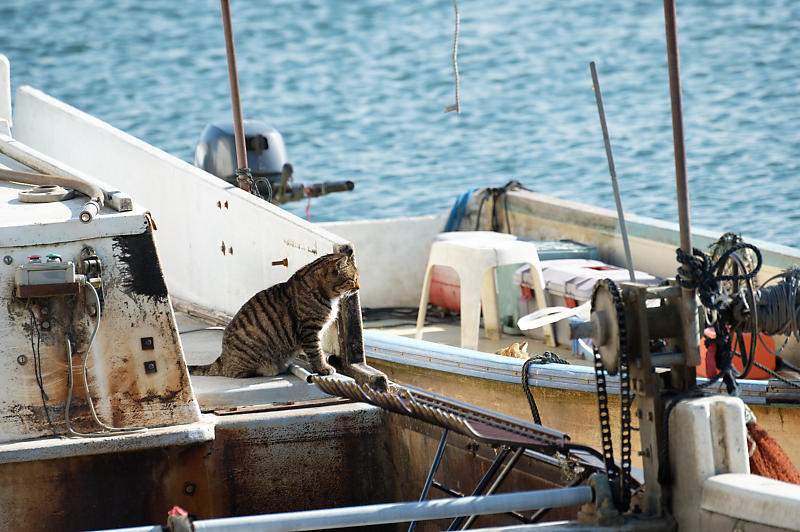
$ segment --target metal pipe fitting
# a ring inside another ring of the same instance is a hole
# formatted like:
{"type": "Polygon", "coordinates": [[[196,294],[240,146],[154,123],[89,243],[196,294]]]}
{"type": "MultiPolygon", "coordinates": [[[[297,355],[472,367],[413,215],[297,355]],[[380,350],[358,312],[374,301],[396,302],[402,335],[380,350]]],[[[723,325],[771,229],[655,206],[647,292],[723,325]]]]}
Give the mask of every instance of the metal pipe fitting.
{"type": "Polygon", "coordinates": [[[100,187],[87,181],[77,178],[44,174],[17,171],[5,169],[0,169],[0,180],[11,182],[33,185],[54,185],[75,190],[89,197],[89,201],[83,206],[80,215],[81,222],[87,223],[97,216],[104,204],[104,193],[100,187]]]}

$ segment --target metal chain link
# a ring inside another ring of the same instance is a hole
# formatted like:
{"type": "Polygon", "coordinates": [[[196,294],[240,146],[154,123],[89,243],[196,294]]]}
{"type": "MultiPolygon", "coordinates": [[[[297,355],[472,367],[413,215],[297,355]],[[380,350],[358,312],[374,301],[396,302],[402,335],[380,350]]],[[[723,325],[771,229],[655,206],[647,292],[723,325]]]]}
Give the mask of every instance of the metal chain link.
{"type": "Polygon", "coordinates": [[[596,295],[601,286],[605,287],[613,297],[616,310],[619,331],[620,349],[619,371],[620,377],[621,467],[619,472],[616,467],[614,461],[611,435],[606,376],[606,372],[603,366],[598,347],[594,345],[594,361],[599,415],[601,430],[602,448],[607,474],[610,480],[619,478],[619,495],[618,502],[620,511],[627,511],[630,502],[631,454],[631,402],[629,364],[629,355],[624,307],[619,289],[611,279],[605,279],[600,281],[595,285],[592,296],[592,306],[595,307],[596,295]]]}

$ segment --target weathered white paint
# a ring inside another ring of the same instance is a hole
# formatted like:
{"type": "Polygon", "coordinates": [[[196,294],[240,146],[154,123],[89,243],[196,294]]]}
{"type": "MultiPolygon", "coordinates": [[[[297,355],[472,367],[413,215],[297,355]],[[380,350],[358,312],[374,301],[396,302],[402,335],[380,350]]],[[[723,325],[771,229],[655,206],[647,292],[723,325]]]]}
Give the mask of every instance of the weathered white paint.
{"type": "Polygon", "coordinates": [[[233,314],[256,291],[285,280],[298,268],[323,254],[331,252],[334,243],[343,243],[343,239],[233,186],[103,122],[29,87],[21,87],[16,93],[14,134],[16,139],[51,157],[99,179],[112,183],[151,211],[158,228],[156,236],[168,286],[172,295],[199,305],[233,314]],[[271,265],[288,258],[288,267],[271,265]]]}
{"type": "Polygon", "coordinates": [[[9,126],[12,124],[11,101],[10,78],[10,64],[8,58],[4,55],[0,53],[0,120],[4,120],[8,122],[9,126]]]}
{"type": "MultiPolygon", "coordinates": [[[[164,291],[158,264],[149,260],[156,255],[142,211],[123,214],[101,214],[89,225],[101,233],[104,223],[127,222],[128,233],[122,239],[111,236],[87,237],[72,232],[82,224],[74,218],[61,223],[62,241],[35,241],[41,235],[36,224],[14,226],[21,234],[16,236],[25,245],[0,245],[0,286],[7,287],[0,292],[0,355],[0,443],[51,435],[36,377],[37,358],[48,410],[56,432],[66,432],[64,419],[69,368],[65,332],[73,330],[72,374],[74,379],[71,419],[74,429],[84,433],[101,429],[90,419],[82,378],[81,366],[85,357],[90,390],[98,415],[104,423],[118,427],[154,427],[193,423],[199,420],[199,407],[191,389],[172,309],[164,291]],[[30,255],[59,254],[65,262],[79,263],[81,250],[90,245],[102,263],[102,285],[104,300],[99,326],[87,358],[88,340],[97,323],[94,317],[94,302],[84,290],[79,295],[21,299],[15,297],[13,288],[16,269],[27,262],[30,255]],[[134,238],[131,227],[142,227],[134,243],[123,239],[134,238]],[[155,364],[156,371],[147,371],[146,362],[155,364]],[[152,348],[143,344],[143,338],[151,338],[152,348]]],[[[27,219],[38,211],[38,205],[25,205],[17,211],[27,219]]]]}
{"type": "Polygon", "coordinates": [[[728,396],[714,396],[679,402],[670,415],[670,459],[673,475],[673,495],[672,510],[680,530],[720,530],[749,529],[753,524],[757,530],[773,530],[795,529],[800,521],[800,487],[749,473],[748,444],[746,433],[744,406],[740,399],[728,396]]]}
{"type": "Polygon", "coordinates": [[[215,440],[215,425],[207,420],[190,424],[154,428],[147,431],[126,434],[108,435],[101,438],[46,438],[3,444],[0,448],[0,464],[38,461],[69,457],[98,455],[119,452],[127,452],[163,448],[174,446],[195,444],[215,440]]]}
{"type": "Polygon", "coordinates": [[[434,238],[444,227],[445,215],[416,217],[320,223],[316,224],[352,242],[355,248],[360,278],[360,299],[363,307],[412,306],[418,305],[430,245],[434,238]]]}
{"type": "Polygon", "coordinates": [[[673,478],[673,513],[681,530],[702,530],[700,506],[704,482],[715,475],[727,473],[749,474],[748,450],[746,437],[744,405],[740,399],[728,396],[714,396],[680,402],[672,411],[669,420],[669,443],[670,461],[673,478]]]}
{"type": "Polygon", "coordinates": [[[710,477],[703,484],[701,507],[703,511],[702,530],[745,530],[751,529],[742,522],[755,523],[765,528],[770,527],[780,530],[796,530],[800,525],[800,486],[756,475],[730,473],[710,477]]]}

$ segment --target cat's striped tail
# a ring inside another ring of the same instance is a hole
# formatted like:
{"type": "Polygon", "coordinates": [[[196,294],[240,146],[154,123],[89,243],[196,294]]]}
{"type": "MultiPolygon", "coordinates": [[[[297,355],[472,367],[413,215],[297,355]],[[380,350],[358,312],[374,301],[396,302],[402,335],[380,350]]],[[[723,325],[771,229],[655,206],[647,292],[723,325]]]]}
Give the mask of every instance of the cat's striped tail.
{"type": "Polygon", "coordinates": [[[205,375],[210,376],[217,375],[221,375],[221,356],[212,363],[208,365],[202,366],[196,365],[192,365],[188,366],[188,368],[190,375],[205,375]]]}

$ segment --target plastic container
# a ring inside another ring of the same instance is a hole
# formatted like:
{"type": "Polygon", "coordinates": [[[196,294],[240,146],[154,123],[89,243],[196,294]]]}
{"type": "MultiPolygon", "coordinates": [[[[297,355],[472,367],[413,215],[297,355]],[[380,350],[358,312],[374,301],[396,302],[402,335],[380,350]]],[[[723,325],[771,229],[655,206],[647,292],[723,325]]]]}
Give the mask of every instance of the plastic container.
{"type": "MultiPolygon", "coordinates": [[[[600,279],[610,279],[618,283],[631,280],[628,270],[596,260],[583,259],[550,260],[541,264],[546,288],[546,298],[548,306],[564,306],[572,308],[589,300],[595,285],[600,279]]],[[[520,317],[539,310],[531,293],[531,279],[529,267],[523,265],[514,272],[513,283],[519,290],[518,304],[520,317]]],[[[557,344],[562,345],[570,345],[569,324],[568,320],[563,320],[554,324],[557,344]]],[[[662,280],[646,272],[635,271],[636,281],[645,284],[657,284],[662,280]]],[[[538,339],[542,338],[542,328],[523,332],[527,336],[538,339]]]]}
{"type": "MultiPolygon", "coordinates": [[[[776,357],[769,352],[770,350],[775,351],[774,341],[772,337],[764,334],[760,334],[760,340],[756,340],[756,357],[755,361],[768,368],[774,371],[777,365],[776,357]],[[762,341],[766,346],[762,345],[762,341]]],[[[714,356],[715,348],[710,349],[706,347],[704,339],[701,337],[700,344],[701,363],[697,368],[697,375],[701,377],[711,378],[715,376],[718,370],[716,364],[714,356]]],[[[753,365],[746,379],[762,380],[771,378],[769,373],[753,365]]],[[[734,355],[733,360],[734,368],[740,373],[743,368],[742,359],[734,355]]],[[[745,350],[749,352],[750,346],[751,333],[743,333],[745,350]]],[[[704,329],[704,336],[712,339],[716,338],[715,330],[711,328],[704,329]]]]}

